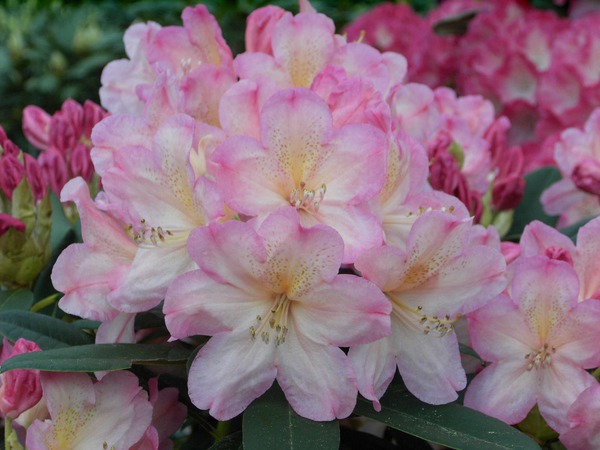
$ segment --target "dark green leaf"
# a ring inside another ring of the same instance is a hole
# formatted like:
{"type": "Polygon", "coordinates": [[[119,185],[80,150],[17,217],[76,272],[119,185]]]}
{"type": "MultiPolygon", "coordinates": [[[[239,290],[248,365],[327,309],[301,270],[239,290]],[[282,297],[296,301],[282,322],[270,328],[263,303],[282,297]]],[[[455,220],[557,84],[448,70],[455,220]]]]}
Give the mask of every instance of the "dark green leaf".
{"type": "Polygon", "coordinates": [[[32,306],[33,302],[33,293],[28,290],[24,289],[13,291],[0,291],[0,311],[15,310],[28,310],[32,306]]]}
{"type": "Polygon", "coordinates": [[[523,198],[515,210],[513,223],[511,228],[507,234],[506,239],[513,240],[518,240],[526,225],[534,220],[538,220],[553,227],[557,224],[558,217],[546,215],[539,200],[541,195],[548,187],[561,179],[561,174],[555,167],[543,167],[525,176],[526,185],[523,198]]]}
{"type": "Polygon", "coordinates": [[[242,448],[242,432],[238,431],[227,436],[212,445],[208,450],[237,450],[242,448]]]}
{"type": "Polygon", "coordinates": [[[248,407],[243,416],[243,444],[245,450],[282,449],[311,450],[326,449],[337,450],[339,446],[340,436],[338,421],[324,422],[316,422],[299,416],[292,410],[279,386],[274,385],[270,390],[248,407]]]}
{"type": "Polygon", "coordinates": [[[146,365],[169,364],[184,364],[189,355],[189,350],[166,345],[118,344],[93,344],[64,348],[60,348],[39,352],[29,353],[18,355],[5,362],[0,369],[0,372],[16,369],[36,369],[49,371],[70,372],[87,372],[121,370],[130,368],[135,364],[146,365]]]}
{"type": "Polygon", "coordinates": [[[529,437],[503,422],[456,403],[438,406],[426,404],[417,399],[400,383],[392,383],[381,400],[382,412],[375,412],[371,402],[359,397],[354,413],[366,416],[386,424],[391,427],[426,440],[450,447],[464,450],[539,449],[538,445],[529,437]]]}
{"type": "Polygon", "coordinates": [[[38,314],[25,311],[6,311],[0,313],[0,335],[5,337],[14,342],[20,337],[27,339],[36,343],[44,350],[72,346],[78,346],[93,343],[93,337],[65,322],[42,314],[38,314]]]}

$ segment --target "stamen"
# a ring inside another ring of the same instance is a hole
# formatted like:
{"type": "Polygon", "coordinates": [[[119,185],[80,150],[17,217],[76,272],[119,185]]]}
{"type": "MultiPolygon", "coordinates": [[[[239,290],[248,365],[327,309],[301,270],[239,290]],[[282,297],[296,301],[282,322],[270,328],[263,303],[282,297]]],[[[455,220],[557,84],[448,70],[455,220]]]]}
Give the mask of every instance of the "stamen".
{"type": "Polygon", "coordinates": [[[315,190],[306,189],[306,182],[301,181],[298,188],[294,188],[290,194],[289,200],[291,205],[298,209],[302,209],[309,211],[318,212],[320,205],[324,198],[326,191],[326,185],[322,184],[319,189],[315,190]]]}
{"type": "Polygon", "coordinates": [[[420,305],[415,309],[408,306],[397,299],[388,295],[388,298],[391,300],[393,307],[392,313],[402,319],[406,320],[407,312],[417,317],[415,322],[415,326],[422,327],[423,333],[426,335],[432,332],[437,333],[437,336],[442,337],[454,331],[454,323],[461,318],[460,314],[452,318],[448,315],[445,315],[442,319],[435,315],[430,316],[423,313],[423,307],[420,305]]]}
{"type": "Polygon", "coordinates": [[[275,298],[267,314],[264,318],[260,315],[256,315],[257,327],[253,325],[250,328],[250,333],[253,340],[259,334],[262,341],[267,345],[270,341],[270,330],[275,330],[275,345],[278,346],[284,342],[288,331],[287,323],[289,310],[291,302],[285,294],[278,294],[275,298]]]}
{"type": "Polygon", "coordinates": [[[541,368],[545,368],[551,365],[552,359],[551,355],[556,352],[556,348],[551,346],[546,342],[541,349],[531,351],[525,355],[525,359],[529,361],[527,365],[527,370],[530,371],[535,368],[536,370],[541,368]]]}
{"type": "Polygon", "coordinates": [[[125,231],[133,238],[134,242],[140,246],[157,246],[161,243],[165,243],[167,239],[171,241],[175,239],[178,240],[184,237],[186,238],[188,233],[184,233],[181,229],[182,233],[177,233],[181,236],[177,236],[173,231],[164,229],[160,226],[156,227],[152,227],[148,226],[146,220],[142,218],[137,232],[134,231],[134,225],[130,224],[126,226],[125,231]]]}

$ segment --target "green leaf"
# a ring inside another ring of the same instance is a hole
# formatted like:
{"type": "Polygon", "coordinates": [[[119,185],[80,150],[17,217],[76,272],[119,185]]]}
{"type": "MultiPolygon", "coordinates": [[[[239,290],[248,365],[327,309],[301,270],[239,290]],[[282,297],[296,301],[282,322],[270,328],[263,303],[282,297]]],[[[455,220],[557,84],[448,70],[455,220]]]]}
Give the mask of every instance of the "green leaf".
{"type": "Polygon", "coordinates": [[[506,239],[513,240],[518,240],[522,233],[525,226],[534,220],[538,220],[553,227],[556,225],[559,217],[546,215],[539,200],[542,194],[548,187],[561,179],[561,174],[555,167],[543,167],[535,171],[526,175],[525,178],[526,185],[523,198],[515,210],[514,218],[512,226],[507,234],[506,239]]]}
{"type": "Polygon", "coordinates": [[[190,351],[185,349],[168,345],[118,344],[93,344],[62,348],[58,348],[46,351],[29,353],[18,355],[6,361],[0,368],[0,372],[16,369],[35,369],[48,371],[69,372],[85,372],[108,371],[128,369],[135,365],[180,364],[185,364],[189,355],[190,351]]]}
{"type": "Polygon", "coordinates": [[[26,311],[4,311],[0,313],[0,335],[5,337],[14,342],[20,337],[27,339],[36,343],[44,350],[72,346],[78,346],[93,343],[93,337],[86,333],[61,320],[51,317],[26,311]]]}
{"type": "Polygon", "coordinates": [[[225,437],[211,446],[210,445],[209,450],[237,450],[242,448],[242,432],[238,431],[231,434],[225,437]]]}
{"type": "Polygon", "coordinates": [[[401,383],[392,383],[381,401],[382,408],[381,412],[376,412],[370,401],[359,398],[354,412],[384,423],[391,427],[432,442],[453,448],[458,448],[464,450],[539,449],[538,445],[529,437],[501,421],[456,403],[445,405],[436,406],[423,403],[408,392],[401,383]]]}
{"type": "Polygon", "coordinates": [[[298,450],[338,450],[340,438],[339,425],[337,421],[325,422],[317,422],[301,417],[292,410],[279,386],[275,385],[261,397],[252,403],[246,410],[243,416],[243,445],[245,450],[262,450],[267,448],[280,449],[292,448],[298,450]]]}
{"type": "Polygon", "coordinates": [[[436,34],[444,36],[447,35],[453,35],[460,36],[466,34],[470,22],[475,18],[479,11],[478,9],[470,9],[446,18],[439,21],[434,25],[433,29],[436,34]]]}
{"type": "Polygon", "coordinates": [[[24,289],[20,289],[15,291],[0,291],[0,311],[15,310],[28,310],[32,306],[33,302],[33,294],[31,291],[24,289]]]}

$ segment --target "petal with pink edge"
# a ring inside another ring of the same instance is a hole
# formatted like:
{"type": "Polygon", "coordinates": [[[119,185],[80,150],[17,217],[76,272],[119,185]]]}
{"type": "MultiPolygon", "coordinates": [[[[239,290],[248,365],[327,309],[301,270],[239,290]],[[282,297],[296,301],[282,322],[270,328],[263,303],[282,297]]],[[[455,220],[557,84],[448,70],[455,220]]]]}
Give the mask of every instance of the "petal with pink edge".
{"type": "Polygon", "coordinates": [[[295,299],[293,312],[295,322],[302,334],[309,336],[312,341],[327,345],[333,345],[343,347],[364,344],[390,335],[390,320],[391,304],[376,286],[368,281],[352,275],[338,275],[334,280],[311,289],[300,297],[295,299]]]}
{"type": "Polygon", "coordinates": [[[540,381],[536,371],[526,371],[526,364],[520,359],[494,363],[485,369],[474,378],[467,389],[464,400],[464,405],[482,412],[510,424],[514,424],[523,420],[536,403],[538,395],[538,386],[540,381]]]}
{"type": "Polygon", "coordinates": [[[272,384],[277,374],[278,369],[275,363],[275,346],[251,338],[247,329],[231,333],[221,333],[210,339],[197,355],[190,368],[188,380],[188,387],[190,399],[199,409],[209,409],[212,416],[219,420],[228,420],[238,415],[255,399],[261,396],[272,384]]]}
{"type": "Polygon", "coordinates": [[[336,347],[325,346],[315,343],[308,337],[297,334],[300,332],[295,323],[290,328],[286,340],[278,348],[276,363],[278,368],[277,380],[291,406],[297,414],[312,420],[325,421],[348,417],[352,412],[356,402],[357,390],[355,378],[352,368],[344,352],[336,347]]]}
{"type": "Polygon", "coordinates": [[[196,270],[182,275],[175,279],[168,289],[163,310],[165,315],[166,324],[172,336],[179,339],[194,335],[213,335],[221,332],[247,328],[247,338],[251,338],[250,327],[255,321],[256,315],[263,315],[270,305],[269,301],[272,294],[261,289],[261,284],[241,286],[216,281],[201,270],[196,270]]]}

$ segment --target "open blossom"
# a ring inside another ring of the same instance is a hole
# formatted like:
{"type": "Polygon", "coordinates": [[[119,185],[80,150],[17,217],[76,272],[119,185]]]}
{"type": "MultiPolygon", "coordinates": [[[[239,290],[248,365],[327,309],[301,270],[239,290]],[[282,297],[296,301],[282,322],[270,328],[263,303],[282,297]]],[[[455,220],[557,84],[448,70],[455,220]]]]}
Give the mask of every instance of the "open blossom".
{"type": "MultiPolygon", "coordinates": [[[[25,370],[17,369],[5,373],[0,376],[0,412],[2,416],[14,419],[22,413],[35,405],[42,397],[42,389],[39,378],[40,374],[39,370],[25,370]]],[[[41,351],[38,345],[23,338],[19,338],[13,345],[4,337],[2,345],[2,351],[0,355],[0,363],[4,362],[12,357],[20,354],[41,351]]]]}
{"type": "Polygon", "coordinates": [[[600,109],[596,109],[589,117],[582,129],[576,128],[570,128],[562,132],[559,139],[554,146],[554,158],[564,178],[551,186],[541,195],[541,201],[547,214],[560,215],[558,226],[564,227],[583,219],[600,214],[600,109]]]}
{"type": "Polygon", "coordinates": [[[600,351],[597,345],[600,335],[597,324],[600,319],[600,302],[593,300],[578,301],[579,284],[576,273],[568,263],[540,256],[518,258],[511,266],[512,279],[507,292],[468,316],[472,346],[484,360],[492,363],[475,377],[467,389],[464,404],[511,424],[522,421],[536,403],[543,417],[558,433],[568,429],[567,409],[584,390],[598,382],[585,370],[600,366],[600,351]]]}
{"type": "Polygon", "coordinates": [[[253,31],[248,35],[251,39],[246,52],[238,55],[234,61],[235,72],[242,79],[251,79],[255,81],[265,77],[274,81],[282,88],[299,87],[309,88],[319,73],[327,67],[331,66],[343,68],[347,76],[360,76],[369,79],[378,91],[386,96],[392,86],[402,81],[406,72],[406,60],[402,55],[390,52],[382,54],[368,45],[356,42],[348,43],[344,37],[335,34],[334,22],[328,17],[315,11],[307,2],[302,2],[301,12],[295,16],[288,12],[282,14],[280,10],[272,9],[257,10],[251,23],[253,31]],[[261,28],[255,26],[259,14],[268,20],[269,25],[261,28]]]}
{"type": "Polygon", "coordinates": [[[357,391],[353,371],[344,352],[339,347],[369,342],[389,334],[389,314],[391,307],[374,284],[353,275],[337,275],[343,256],[343,241],[332,228],[321,225],[303,228],[294,207],[285,207],[271,214],[254,230],[252,224],[234,221],[198,228],[192,232],[189,241],[190,253],[201,269],[177,277],[167,292],[164,309],[167,327],[174,338],[183,338],[197,334],[213,336],[197,355],[190,368],[188,383],[190,399],[200,409],[210,409],[210,414],[220,420],[226,420],[239,414],[256,398],[263,394],[276,379],[293,409],[302,416],[319,421],[347,417],[354,408],[357,391]]]}
{"type": "Polygon", "coordinates": [[[204,5],[185,8],[182,14],[183,27],[177,26],[162,27],[154,22],[133,25],[125,32],[124,41],[128,58],[111,62],[105,68],[102,74],[100,94],[102,105],[112,113],[140,114],[158,78],[166,74],[173,84],[176,94],[174,102],[178,112],[185,112],[206,123],[214,125],[220,95],[235,81],[232,70],[232,53],[222,36],[219,25],[204,5]]]}
{"type": "Polygon", "coordinates": [[[505,267],[504,259],[499,251],[476,242],[482,237],[477,233],[475,242],[471,242],[472,228],[470,219],[458,219],[448,212],[434,211],[424,213],[413,223],[404,248],[385,246],[368,250],[359,257],[355,265],[365,278],[374,282],[384,293],[392,306],[392,335],[366,345],[352,346],[349,355],[357,374],[359,390],[364,397],[373,401],[375,407],[380,408],[379,401],[395,374],[397,366],[408,390],[421,400],[433,404],[449,403],[457,398],[457,392],[466,386],[466,375],[462,367],[457,338],[453,331],[453,324],[460,316],[481,306],[504,289],[506,283],[504,275],[505,267]]]}
{"type": "Polygon", "coordinates": [[[230,137],[216,148],[213,159],[218,166],[216,179],[222,190],[224,199],[230,208],[243,214],[262,218],[279,207],[291,205],[298,210],[301,223],[306,226],[322,223],[332,227],[341,234],[345,245],[344,263],[352,263],[360,250],[381,244],[382,238],[381,224],[368,210],[368,201],[380,191],[384,183],[387,145],[385,134],[377,128],[364,124],[352,124],[333,130],[331,111],[320,97],[306,88],[284,89],[268,99],[260,111],[260,140],[244,135],[230,137]]]}
{"type": "MultiPolygon", "coordinates": [[[[41,379],[44,395],[50,414],[50,419],[44,421],[36,420],[27,431],[26,447],[30,450],[48,450],[58,448],[66,450],[104,449],[129,450],[141,439],[151,425],[153,409],[146,392],[141,389],[136,376],[129,372],[112,372],[96,383],[85,373],[41,372],[41,379]]],[[[146,447],[146,450],[156,449],[159,447],[146,447]]]]}

